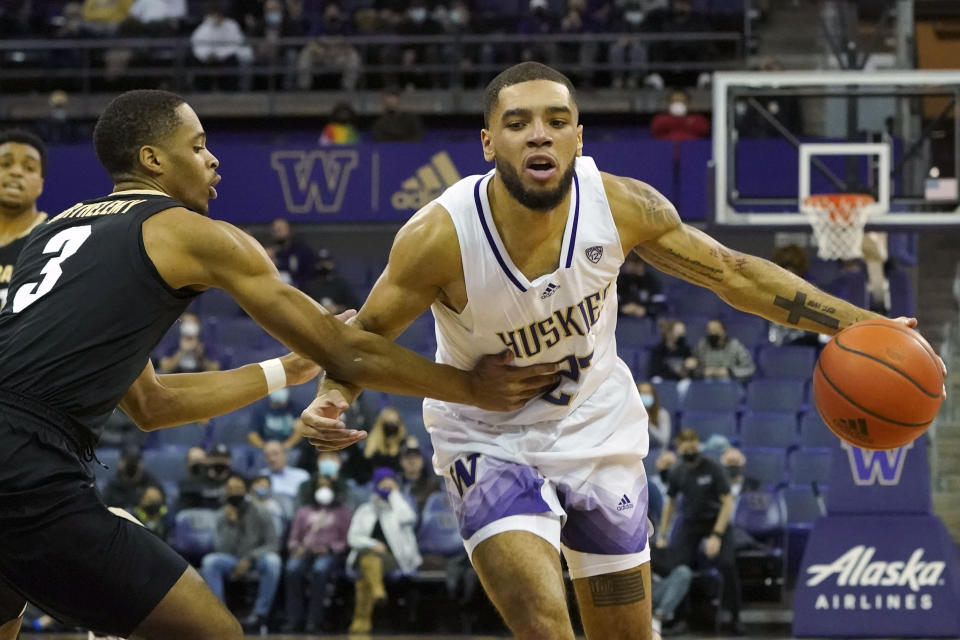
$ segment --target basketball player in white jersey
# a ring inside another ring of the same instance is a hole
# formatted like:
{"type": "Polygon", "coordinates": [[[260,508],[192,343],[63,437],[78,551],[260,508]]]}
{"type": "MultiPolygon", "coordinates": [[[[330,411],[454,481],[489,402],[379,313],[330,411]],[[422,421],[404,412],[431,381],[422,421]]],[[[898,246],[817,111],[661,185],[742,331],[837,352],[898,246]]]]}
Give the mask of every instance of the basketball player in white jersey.
{"type": "MultiPolygon", "coordinates": [[[[465,178],[417,213],[397,234],[388,265],[353,323],[393,339],[429,307],[437,320],[438,361],[467,369],[480,355],[505,348],[520,364],[563,361],[566,378],[551,391],[514,412],[493,412],[427,399],[423,414],[435,448],[435,470],[445,478],[467,550],[486,591],[517,639],[528,640],[573,640],[559,555],[564,555],[572,577],[586,635],[591,640],[631,640],[652,638],[646,482],[642,461],[648,450],[647,417],[630,372],[615,352],[616,278],[625,255],[632,250],[665,272],[713,290],[733,306],[788,325],[831,334],[854,322],[878,316],[824,293],[768,261],[729,250],[705,234],[682,223],[674,207],[653,188],[637,180],[601,173],[592,159],[582,156],[583,140],[573,88],[567,77],[539,63],[522,63],[499,74],[485,90],[484,158],[497,164],[489,174],[465,178]]],[[[321,430],[360,390],[327,379],[302,419],[321,430]]],[[[310,439],[319,448],[341,448],[343,435],[333,430],[310,439]]]]}

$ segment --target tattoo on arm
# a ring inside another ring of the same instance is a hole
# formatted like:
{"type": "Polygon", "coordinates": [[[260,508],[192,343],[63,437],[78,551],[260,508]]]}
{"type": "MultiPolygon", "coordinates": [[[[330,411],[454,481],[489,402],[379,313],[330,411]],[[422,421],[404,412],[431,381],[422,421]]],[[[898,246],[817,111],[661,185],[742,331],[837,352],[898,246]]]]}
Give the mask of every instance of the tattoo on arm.
{"type": "Polygon", "coordinates": [[[774,305],[788,311],[789,314],[785,322],[790,325],[796,325],[804,318],[830,328],[840,328],[838,319],[827,314],[836,311],[831,306],[818,310],[820,304],[813,301],[808,302],[806,293],[797,291],[793,300],[777,295],[774,301],[774,305]]]}
{"type": "Polygon", "coordinates": [[[627,573],[609,574],[595,576],[588,578],[593,607],[603,607],[627,605],[644,600],[646,596],[643,579],[643,573],[639,570],[627,573]]]}

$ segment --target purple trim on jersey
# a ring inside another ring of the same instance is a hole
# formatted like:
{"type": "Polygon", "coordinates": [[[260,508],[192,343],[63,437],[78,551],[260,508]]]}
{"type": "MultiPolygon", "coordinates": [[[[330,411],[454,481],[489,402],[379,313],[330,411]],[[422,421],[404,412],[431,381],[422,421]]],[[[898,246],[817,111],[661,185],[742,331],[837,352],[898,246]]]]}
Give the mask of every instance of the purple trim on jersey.
{"type": "Polygon", "coordinates": [[[596,488],[592,491],[602,495],[610,495],[600,505],[595,496],[587,496],[561,490],[561,498],[568,516],[561,532],[561,543],[578,552],[607,555],[620,555],[640,552],[646,547],[649,532],[647,515],[648,493],[646,482],[642,480],[629,494],[617,496],[596,488]],[[617,506],[633,505],[618,511],[617,506]]]}
{"type": "Polygon", "coordinates": [[[575,172],[573,178],[574,182],[576,203],[575,204],[574,215],[566,263],[565,262],[566,268],[570,268],[572,264],[576,240],[580,205],[580,199],[581,201],[579,181],[575,172]]]}
{"type": "Polygon", "coordinates": [[[476,207],[479,217],[481,225],[489,245],[492,250],[497,261],[506,275],[521,292],[526,292],[527,289],[518,281],[505,262],[497,248],[491,232],[487,224],[480,194],[480,186],[484,179],[482,176],[476,183],[474,192],[476,207]]]}
{"type": "Polygon", "coordinates": [[[461,498],[455,482],[450,478],[446,478],[447,489],[459,522],[461,535],[466,540],[486,525],[509,516],[550,512],[550,508],[541,495],[543,480],[529,467],[481,455],[478,460],[476,482],[470,488],[464,487],[464,494],[461,498]]]}

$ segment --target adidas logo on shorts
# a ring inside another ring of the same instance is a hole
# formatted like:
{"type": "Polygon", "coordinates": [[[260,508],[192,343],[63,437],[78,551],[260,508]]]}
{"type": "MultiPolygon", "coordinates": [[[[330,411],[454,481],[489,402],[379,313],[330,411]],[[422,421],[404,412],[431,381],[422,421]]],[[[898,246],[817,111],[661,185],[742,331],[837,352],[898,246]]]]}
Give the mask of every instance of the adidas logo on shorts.
{"type": "Polygon", "coordinates": [[[634,506],[628,497],[624,494],[619,503],[617,507],[617,511],[622,511],[635,508],[634,506]]]}
{"type": "Polygon", "coordinates": [[[403,182],[400,190],[395,192],[391,198],[391,203],[396,210],[412,209],[419,209],[442,194],[445,189],[459,181],[461,177],[448,153],[444,151],[431,156],[430,162],[417,169],[414,175],[403,182]]]}

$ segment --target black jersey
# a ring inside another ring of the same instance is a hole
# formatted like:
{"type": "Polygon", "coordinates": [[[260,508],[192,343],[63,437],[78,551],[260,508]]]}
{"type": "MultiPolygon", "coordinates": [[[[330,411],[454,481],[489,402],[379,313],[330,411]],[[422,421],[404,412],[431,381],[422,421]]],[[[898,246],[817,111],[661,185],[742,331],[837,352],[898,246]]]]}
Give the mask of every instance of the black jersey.
{"type": "MultiPolygon", "coordinates": [[[[26,244],[28,237],[29,231],[16,239],[0,248],[0,309],[5,303],[9,286],[12,279],[15,264],[21,251],[26,244]]],[[[47,214],[43,214],[37,223],[42,222],[47,214]]],[[[38,225],[34,225],[30,231],[31,231],[38,225]]]]}
{"type": "Polygon", "coordinates": [[[140,225],[157,212],[184,205],[157,191],[126,191],[76,204],[33,231],[22,251],[9,287],[8,300],[0,313],[0,391],[16,394],[62,411],[79,423],[84,441],[99,437],[101,426],[146,365],[151,351],[197,293],[170,288],[162,279],[145,251],[140,225]]]}

